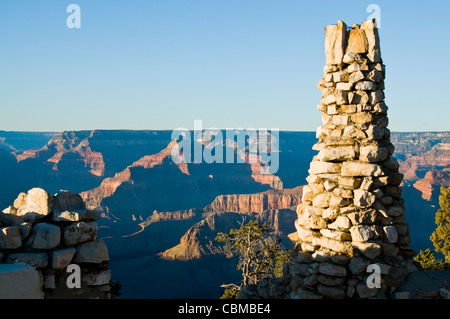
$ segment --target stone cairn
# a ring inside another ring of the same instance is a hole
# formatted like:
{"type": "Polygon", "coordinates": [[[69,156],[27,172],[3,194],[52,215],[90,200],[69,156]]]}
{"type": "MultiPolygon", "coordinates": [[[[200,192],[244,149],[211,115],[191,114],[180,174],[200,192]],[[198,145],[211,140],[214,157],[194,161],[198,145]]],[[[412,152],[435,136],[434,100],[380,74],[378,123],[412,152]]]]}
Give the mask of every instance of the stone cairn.
{"type": "Polygon", "coordinates": [[[312,148],[319,152],[312,160],[307,180],[308,185],[303,188],[302,204],[297,207],[298,218],[295,223],[297,232],[290,236],[296,243],[293,255],[285,266],[283,278],[270,281],[264,280],[256,287],[244,287],[239,298],[265,297],[276,298],[386,298],[415,268],[411,259],[415,254],[410,247],[409,229],[404,217],[405,208],[400,185],[403,177],[399,172],[399,164],[392,156],[394,148],[390,141],[387,113],[388,108],[384,102],[384,89],[385,67],[382,63],[378,32],[374,20],[369,20],[359,25],[353,25],[350,29],[340,20],[337,25],[328,25],[325,30],[326,65],[324,69],[324,75],[318,84],[323,96],[318,108],[322,115],[323,126],[317,129],[318,143],[312,148]],[[367,283],[371,263],[378,265],[381,273],[381,288],[371,288],[367,283]]]}
{"type": "Polygon", "coordinates": [[[13,204],[0,213],[0,297],[8,298],[109,298],[111,274],[108,263],[109,259],[108,250],[103,240],[97,238],[98,227],[96,222],[99,217],[98,212],[87,210],[83,199],[77,194],[63,191],[53,196],[39,188],[34,188],[25,193],[21,193],[13,204]],[[81,271],[81,288],[74,287],[70,288],[67,284],[68,280],[73,283],[69,277],[74,271],[67,269],[70,264],[75,264],[79,266],[81,271]]]}

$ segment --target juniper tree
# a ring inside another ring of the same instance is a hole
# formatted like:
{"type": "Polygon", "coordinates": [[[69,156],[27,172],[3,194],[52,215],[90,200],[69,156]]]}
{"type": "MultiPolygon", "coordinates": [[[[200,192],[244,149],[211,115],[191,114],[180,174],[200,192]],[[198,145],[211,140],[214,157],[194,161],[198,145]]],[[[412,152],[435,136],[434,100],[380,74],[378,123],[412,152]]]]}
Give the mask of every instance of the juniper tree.
{"type": "Polygon", "coordinates": [[[435,248],[436,252],[443,254],[447,263],[450,263],[450,188],[441,187],[441,194],[439,197],[439,201],[440,207],[436,214],[435,218],[435,222],[437,226],[436,230],[433,233],[430,238],[435,248]]]}

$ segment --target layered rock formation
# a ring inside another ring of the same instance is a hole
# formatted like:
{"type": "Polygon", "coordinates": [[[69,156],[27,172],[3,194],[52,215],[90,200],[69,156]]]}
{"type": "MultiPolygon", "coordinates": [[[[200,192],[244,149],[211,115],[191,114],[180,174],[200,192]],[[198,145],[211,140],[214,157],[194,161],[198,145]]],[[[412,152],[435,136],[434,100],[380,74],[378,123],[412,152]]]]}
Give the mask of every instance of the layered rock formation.
{"type": "Polygon", "coordinates": [[[266,210],[281,209],[296,206],[301,203],[302,186],[293,189],[277,190],[269,190],[263,193],[247,194],[221,195],[215,198],[215,200],[204,208],[205,211],[218,212],[237,212],[241,213],[250,212],[262,212],[266,210]]]}
{"type": "Polygon", "coordinates": [[[295,211],[288,209],[278,209],[274,210],[268,210],[258,213],[251,212],[243,213],[217,212],[208,214],[208,216],[190,228],[182,237],[179,244],[161,253],[160,258],[167,260],[173,260],[184,261],[198,259],[204,256],[211,255],[226,254],[223,248],[223,245],[215,241],[218,232],[228,233],[232,229],[236,229],[240,227],[240,223],[243,219],[247,220],[256,220],[262,224],[266,223],[272,230],[274,235],[278,238],[287,239],[288,233],[294,230],[293,223],[296,217],[295,211]]]}
{"type": "MultiPolygon", "coordinates": [[[[97,238],[98,228],[96,222],[100,216],[96,211],[87,210],[85,204],[80,196],[71,192],[63,191],[53,196],[39,188],[34,188],[25,193],[21,193],[13,204],[0,213],[0,269],[11,268],[8,264],[22,263],[33,270],[18,269],[27,274],[37,274],[41,278],[39,287],[34,280],[34,297],[49,298],[109,298],[111,272],[108,268],[109,257],[107,247],[103,241],[97,238]],[[71,263],[80,266],[81,274],[81,288],[70,288],[67,284],[67,278],[73,272],[67,272],[67,268],[71,263]]],[[[0,295],[15,298],[30,295],[8,285],[2,285],[0,289],[0,295]],[[10,295],[15,291],[19,295],[10,295]]],[[[7,282],[17,273],[0,271],[3,275],[2,282],[7,282]]]]}
{"type": "MultiPolygon", "coordinates": [[[[303,190],[302,204],[298,206],[296,226],[296,253],[286,265],[284,277],[273,285],[281,286],[273,297],[287,296],[293,298],[366,298],[374,296],[383,297],[415,268],[410,259],[414,253],[408,244],[410,240],[408,226],[403,216],[405,212],[401,184],[403,175],[399,173],[399,165],[392,155],[395,149],[390,140],[390,132],[388,128],[387,107],[384,101],[384,89],[385,67],[382,63],[378,33],[374,20],[368,20],[347,30],[347,26],[340,20],[337,25],[326,26],[325,33],[326,64],[323,77],[318,86],[322,93],[321,103],[318,107],[322,114],[323,125],[317,129],[318,142],[313,148],[320,152],[311,161],[307,185],[303,190]],[[367,270],[369,265],[378,265],[381,270],[381,289],[369,287],[366,281],[368,276],[367,270]]],[[[241,297],[249,297],[259,294],[250,287],[241,290],[241,297]]]]}

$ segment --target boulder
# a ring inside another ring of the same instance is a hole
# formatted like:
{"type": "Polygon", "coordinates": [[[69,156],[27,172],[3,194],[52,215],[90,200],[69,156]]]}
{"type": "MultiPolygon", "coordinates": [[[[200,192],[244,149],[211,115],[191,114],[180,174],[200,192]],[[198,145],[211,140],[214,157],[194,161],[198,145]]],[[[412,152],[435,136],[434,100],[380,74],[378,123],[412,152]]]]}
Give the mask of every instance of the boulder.
{"type": "Polygon", "coordinates": [[[65,211],[82,210],[86,209],[86,206],[81,196],[72,192],[66,191],[62,191],[56,195],[55,198],[54,211],[61,212],[65,211]]]}
{"type": "Polygon", "coordinates": [[[22,205],[20,207],[16,207],[18,216],[24,216],[24,220],[34,223],[46,216],[50,214],[53,208],[54,202],[53,197],[44,190],[40,188],[34,188],[29,190],[25,200],[21,200],[22,205]]]}

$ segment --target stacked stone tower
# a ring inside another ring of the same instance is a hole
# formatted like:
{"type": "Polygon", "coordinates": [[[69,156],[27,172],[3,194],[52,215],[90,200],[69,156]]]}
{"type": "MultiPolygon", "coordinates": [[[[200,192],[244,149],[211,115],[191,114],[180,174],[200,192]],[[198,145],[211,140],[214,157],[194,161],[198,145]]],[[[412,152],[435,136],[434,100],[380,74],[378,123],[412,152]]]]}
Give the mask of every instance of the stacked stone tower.
{"type": "Polygon", "coordinates": [[[295,224],[302,253],[299,261],[305,258],[309,261],[318,262],[318,274],[326,277],[309,286],[324,297],[354,297],[355,288],[359,297],[367,297],[377,293],[377,289],[369,289],[367,282],[367,267],[372,263],[380,266],[385,286],[394,284],[400,268],[412,269],[403,262],[415,254],[409,246],[410,239],[408,226],[404,218],[405,209],[400,185],[403,177],[399,172],[399,165],[393,157],[394,147],[390,140],[387,112],[388,108],[384,102],[384,87],[385,69],[381,58],[378,32],[374,20],[369,20],[359,25],[353,25],[349,31],[342,21],[326,27],[325,38],[326,65],[324,75],[317,85],[322,92],[322,100],[318,107],[322,115],[323,125],[317,129],[318,142],[313,148],[320,152],[312,160],[301,204],[298,208],[298,219],[295,224]]]}
{"type": "MultiPolygon", "coordinates": [[[[385,297],[415,268],[410,258],[415,254],[410,247],[409,229],[404,217],[405,208],[400,185],[403,177],[399,172],[399,165],[393,157],[394,147],[390,140],[384,92],[385,67],[382,63],[378,32],[374,20],[369,20],[359,25],[353,25],[350,29],[340,20],[337,25],[328,25],[325,30],[326,63],[324,75],[317,85],[322,92],[322,98],[318,108],[322,115],[323,125],[317,129],[318,142],[312,147],[319,152],[312,160],[307,180],[308,184],[303,190],[302,204],[297,207],[298,218],[295,223],[297,233],[290,237],[297,242],[293,257],[285,266],[285,276],[267,285],[270,297],[313,298],[354,298],[385,297]],[[378,270],[381,287],[376,282],[378,270]]],[[[256,290],[249,287],[243,290],[240,297],[261,296],[262,284],[256,290]]]]}

